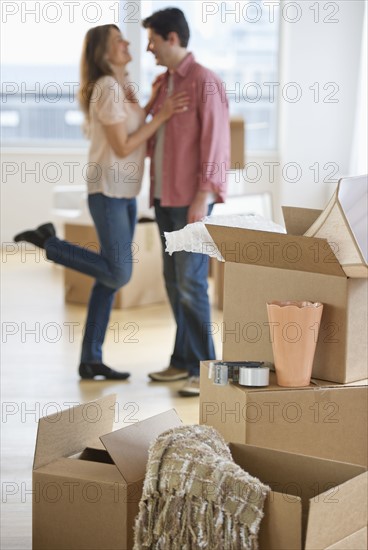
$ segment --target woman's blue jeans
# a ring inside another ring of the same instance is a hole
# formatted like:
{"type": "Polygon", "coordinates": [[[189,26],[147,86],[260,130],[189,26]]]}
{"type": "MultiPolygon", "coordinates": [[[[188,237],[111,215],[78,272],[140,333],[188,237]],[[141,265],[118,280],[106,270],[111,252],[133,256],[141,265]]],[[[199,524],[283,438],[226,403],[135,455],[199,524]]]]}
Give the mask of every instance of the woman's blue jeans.
{"type": "MultiPolygon", "coordinates": [[[[210,308],[208,294],[208,256],[203,254],[184,252],[176,252],[171,256],[165,252],[165,244],[164,233],[181,229],[187,224],[188,207],[162,207],[159,200],[155,200],[155,213],[160,232],[163,248],[164,275],[167,292],[177,327],[174,349],[171,359],[170,364],[177,368],[187,369],[190,375],[199,376],[199,361],[215,359],[215,352],[213,340],[209,330],[210,322],[210,308]]],[[[209,216],[214,206],[210,205],[208,211],[209,216]]]]}
{"type": "Polygon", "coordinates": [[[96,229],[100,245],[100,253],[93,252],[86,247],[81,247],[55,237],[48,239],[45,244],[47,258],[57,263],[95,278],[96,280],[90,297],[81,353],[81,362],[92,363],[102,363],[102,348],[108,324],[114,297],[116,290],[126,284],[131,277],[133,260],[131,247],[136,221],[136,199],[112,198],[98,193],[89,195],[88,200],[89,209],[96,229]]]}

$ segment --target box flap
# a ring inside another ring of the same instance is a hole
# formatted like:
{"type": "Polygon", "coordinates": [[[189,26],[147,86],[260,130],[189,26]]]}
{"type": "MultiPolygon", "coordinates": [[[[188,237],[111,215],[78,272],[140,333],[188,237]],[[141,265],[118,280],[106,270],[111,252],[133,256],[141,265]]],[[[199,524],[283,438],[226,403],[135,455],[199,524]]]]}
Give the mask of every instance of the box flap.
{"type": "Polygon", "coordinates": [[[323,211],[319,210],[296,207],[283,206],[282,209],[286,230],[289,235],[303,235],[320,215],[323,211]]]}
{"type": "Polygon", "coordinates": [[[234,461],[253,476],[257,477],[276,491],[290,483],[288,491],[291,495],[295,487],[291,482],[299,482],[298,494],[308,506],[314,497],[317,502],[324,499],[319,497],[323,490],[341,485],[366,473],[366,467],[333,460],[300,454],[247,444],[235,443],[228,444],[234,461]],[[278,468],[274,469],[277,463],[278,468]]]}
{"type": "Polygon", "coordinates": [[[326,239],[313,238],[240,228],[206,224],[206,227],[223,258],[228,262],[278,268],[296,271],[318,273],[346,277],[326,239]]]}
{"type": "Polygon", "coordinates": [[[273,491],[267,496],[264,507],[264,516],[261,522],[258,540],[260,549],[302,550],[302,508],[301,499],[297,497],[291,498],[282,493],[273,491]]]}
{"type": "Polygon", "coordinates": [[[326,207],[320,215],[305,233],[306,236],[324,238],[334,245],[337,257],[347,276],[359,278],[368,276],[368,215],[367,211],[368,195],[368,175],[355,177],[343,178],[339,180],[336,190],[326,207]]]}
{"type": "MultiPolygon", "coordinates": [[[[45,476],[56,481],[61,481],[62,478],[84,480],[101,484],[117,483],[122,484],[126,484],[115,464],[109,464],[98,462],[80,460],[77,458],[66,458],[62,457],[48,464],[37,469],[33,475],[35,480],[39,476],[45,476]]],[[[109,454],[104,450],[107,456],[109,454]]]]}
{"type": "Polygon", "coordinates": [[[368,546],[368,531],[367,527],[362,529],[337,542],[332,545],[327,547],[325,550],[347,550],[345,549],[354,550],[366,550],[368,546]]]}
{"type": "Polygon", "coordinates": [[[144,478],[147,464],[149,446],[160,434],[169,429],[182,425],[182,423],[175,410],[170,410],[147,419],[99,437],[122,475],[127,483],[132,483],[144,478]]]}
{"type": "MultiPolygon", "coordinates": [[[[363,528],[367,525],[367,505],[368,483],[368,471],[357,475],[359,471],[356,466],[340,463],[340,468],[344,468],[346,475],[351,470],[350,474],[352,478],[339,485],[330,489],[310,500],[310,505],[306,537],[305,550],[311,550],[317,548],[324,548],[342,539],[363,528]]],[[[331,463],[333,469],[335,463],[331,463]]]]}
{"type": "Polygon", "coordinates": [[[76,453],[97,439],[102,434],[112,430],[115,411],[116,394],[112,394],[95,401],[89,402],[39,419],[33,469],[36,469],[49,463],[61,457],[69,456],[76,453]]]}

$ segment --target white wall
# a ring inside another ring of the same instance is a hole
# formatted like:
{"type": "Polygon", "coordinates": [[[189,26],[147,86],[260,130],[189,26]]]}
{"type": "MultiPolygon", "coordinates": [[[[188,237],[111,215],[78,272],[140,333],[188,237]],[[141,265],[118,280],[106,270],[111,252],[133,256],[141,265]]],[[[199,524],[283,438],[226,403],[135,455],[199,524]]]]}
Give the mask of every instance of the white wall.
{"type": "Polygon", "coordinates": [[[82,171],[87,161],[86,155],[83,151],[53,150],[15,150],[3,151],[2,158],[1,209],[2,207],[1,225],[2,241],[9,242],[14,234],[23,229],[30,228],[47,221],[59,221],[52,212],[53,206],[53,192],[56,185],[74,184],[78,185],[83,183],[82,171]],[[70,163],[76,163],[73,167],[70,163]]]}
{"type": "MultiPolygon", "coordinates": [[[[82,223],[91,221],[84,195],[79,189],[86,184],[85,175],[88,163],[87,150],[80,149],[74,150],[42,150],[21,151],[13,149],[3,153],[2,162],[1,206],[2,210],[1,223],[1,239],[3,243],[9,243],[17,232],[27,228],[31,228],[48,221],[52,221],[61,233],[63,227],[63,223],[69,219],[63,215],[58,213],[56,208],[70,196],[70,205],[81,209],[81,219],[82,223]],[[59,186],[69,186],[76,189],[75,198],[69,192],[63,201],[58,200],[57,190],[59,186]]],[[[149,187],[148,170],[146,170],[138,205],[140,215],[150,215],[148,192],[149,187]]]]}
{"type": "MultiPolygon", "coordinates": [[[[287,182],[281,175],[280,186],[280,198],[281,204],[319,208],[324,207],[336,184],[323,182],[334,169],[333,162],[336,166],[337,172],[333,179],[349,174],[349,168],[355,116],[364,5],[362,1],[349,0],[334,2],[314,2],[304,1],[298,3],[302,10],[302,18],[297,22],[292,24],[282,19],[281,76],[281,86],[291,82],[297,82],[302,91],[302,98],[296,104],[281,99],[280,108],[280,136],[279,145],[281,166],[294,162],[299,165],[301,177],[297,182],[287,182]],[[318,82],[320,94],[319,102],[314,102],[314,92],[308,88],[318,82]],[[314,13],[309,7],[319,5],[319,23],[314,22],[314,13]],[[314,183],[314,173],[310,167],[316,163],[319,167],[319,177],[314,183]],[[336,99],[337,103],[327,103],[328,95],[338,87],[338,92],[329,99],[336,99]],[[330,82],[335,83],[324,90],[323,86],[330,82]],[[337,19],[336,23],[329,23],[325,19],[337,19]],[[336,13],[332,15],[333,8],[336,13]]],[[[297,171],[290,169],[288,180],[293,179],[297,171]]],[[[288,17],[293,19],[296,15],[290,10],[288,17]]]]}

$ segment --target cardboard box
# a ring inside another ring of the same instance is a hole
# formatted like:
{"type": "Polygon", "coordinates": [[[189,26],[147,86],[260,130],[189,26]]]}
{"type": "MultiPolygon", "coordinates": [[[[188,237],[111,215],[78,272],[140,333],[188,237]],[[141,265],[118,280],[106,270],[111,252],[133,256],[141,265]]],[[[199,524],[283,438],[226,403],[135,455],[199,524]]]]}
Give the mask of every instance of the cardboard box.
{"type": "Polygon", "coordinates": [[[263,517],[259,533],[259,550],[302,550],[353,549],[366,550],[367,501],[368,479],[366,468],[360,466],[252,446],[230,443],[230,448],[234,461],[244,469],[271,487],[271,492],[266,498],[263,517]]]}
{"type": "MultiPolygon", "coordinates": [[[[133,273],[129,283],[117,291],[113,307],[119,309],[153,304],[168,301],[162,273],[162,251],[160,238],[156,222],[137,223],[133,241],[133,273]]],[[[88,304],[91,291],[95,279],[71,269],[65,268],[64,273],[65,301],[69,303],[88,304]]],[[[77,224],[65,223],[65,239],[81,246],[87,246],[94,251],[99,251],[98,240],[93,226],[77,224]]]]}
{"type": "Polygon", "coordinates": [[[234,117],[230,119],[230,132],[231,150],[230,155],[231,165],[231,169],[243,169],[245,164],[245,134],[244,119],[241,117],[234,117]]]}
{"type": "MultiPolygon", "coordinates": [[[[111,433],[115,412],[115,395],[111,396],[42,418],[39,422],[33,472],[33,550],[131,550],[133,543],[133,527],[140,499],[150,443],[165,430],[181,425],[180,419],[173,410],[111,433]]],[[[315,458],[230,442],[230,449],[235,462],[250,473],[271,486],[272,491],[266,500],[259,536],[260,550],[308,550],[338,548],[347,541],[354,543],[353,549],[362,550],[365,535],[367,498],[367,470],[360,466],[315,458]]]]}
{"type": "Polygon", "coordinates": [[[270,373],[270,385],[266,387],[247,387],[231,383],[225,386],[214,385],[212,380],[208,378],[209,362],[202,362],[200,376],[200,423],[212,426],[220,432],[227,441],[249,444],[296,453],[367,466],[368,462],[367,428],[368,424],[368,386],[366,381],[360,385],[343,386],[330,384],[320,380],[314,380],[314,384],[304,388],[282,388],[276,384],[276,373],[270,373]]]}
{"type": "Polygon", "coordinates": [[[39,421],[33,469],[33,550],[122,550],[131,549],[133,544],[133,528],[141,495],[150,443],[163,431],[182,424],[176,413],[172,410],[133,425],[111,432],[116,411],[114,394],[93,402],[84,404],[43,418],[39,421]]]}
{"type": "MultiPolygon", "coordinates": [[[[324,303],[324,308],[317,343],[312,374],[314,378],[343,383],[364,379],[368,377],[368,347],[367,343],[368,321],[368,279],[348,278],[339,264],[329,244],[325,239],[295,235],[304,229],[318,211],[311,212],[297,208],[297,215],[292,215],[293,235],[211,225],[205,225],[225,261],[224,317],[222,325],[212,330],[221,330],[223,346],[223,359],[228,361],[251,360],[264,360],[273,362],[272,343],[272,331],[268,320],[266,303],[275,300],[305,300],[324,303]]],[[[288,207],[285,211],[286,228],[288,228],[288,217],[296,211],[288,207]]],[[[292,326],[291,331],[286,337],[295,338],[292,326]]]]}

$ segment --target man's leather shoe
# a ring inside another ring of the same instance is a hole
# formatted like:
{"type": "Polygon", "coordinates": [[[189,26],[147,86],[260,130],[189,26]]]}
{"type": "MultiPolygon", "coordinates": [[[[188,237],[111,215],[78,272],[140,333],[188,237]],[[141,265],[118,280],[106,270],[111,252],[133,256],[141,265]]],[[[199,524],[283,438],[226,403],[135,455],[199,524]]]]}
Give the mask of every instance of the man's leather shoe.
{"type": "Polygon", "coordinates": [[[148,374],[149,378],[153,381],[164,382],[170,382],[182,380],[189,378],[189,372],[185,369],[179,369],[173,366],[169,366],[169,367],[161,371],[148,374]]]}
{"type": "Polygon", "coordinates": [[[41,225],[35,230],[28,230],[20,233],[15,236],[14,239],[15,242],[25,241],[31,243],[40,248],[45,248],[45,242],[51,237],[56,236],[55,226],[51,223],[47,223],[42,225],[41,225]]]}
{"type": "Polygon", "coordinates": [[[103,377],[107,380],[126,380],[131,374],[127,372],[120,372],[113,369],[107,366],[102,363],[81,363],[79,367],[79,374],[82,379],[87,379],[91,380],[98,376],[103,377]]]}

